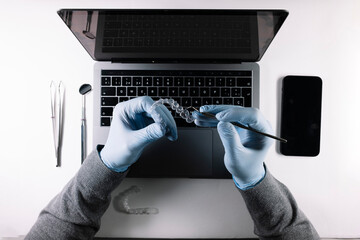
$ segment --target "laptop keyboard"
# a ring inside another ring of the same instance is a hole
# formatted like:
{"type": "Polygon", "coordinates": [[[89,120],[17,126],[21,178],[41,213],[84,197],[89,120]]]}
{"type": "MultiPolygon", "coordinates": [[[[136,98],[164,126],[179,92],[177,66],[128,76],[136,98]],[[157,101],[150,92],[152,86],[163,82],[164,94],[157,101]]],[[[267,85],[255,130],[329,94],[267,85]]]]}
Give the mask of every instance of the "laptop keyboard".
{"type": "MultiPolygon", "coordinates": [[[[101,126],[110,126],[114,106],[119,103],[140,96],[149,96],[155,101],[161,98],[171,98],[178,102],[181,106],[186,107],[190,106],[199,107],[203,105],[235,105],[247,107],[253,106],[251,101],[252,93],[252,71],[177,71],[131,70],[102,70],[101,75],[101,126]]],[[[172,112],[178,127],[193,127],[195,124],[189,124],[172,110],[172,112]]]]}

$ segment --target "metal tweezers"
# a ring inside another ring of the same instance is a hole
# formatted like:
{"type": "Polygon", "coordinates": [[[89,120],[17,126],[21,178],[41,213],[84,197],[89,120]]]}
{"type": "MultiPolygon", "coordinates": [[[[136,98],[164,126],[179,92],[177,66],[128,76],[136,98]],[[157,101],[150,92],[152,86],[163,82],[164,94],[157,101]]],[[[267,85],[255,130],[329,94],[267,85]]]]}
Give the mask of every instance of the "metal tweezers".
{"type": "MultiPolygon", "coordinates": [[[[231,122],[233,125],[250,131],[269,137],[284,143],[287,143],[287,140],[276,136],[271,135],[267,133],[262,132],[248,126],[243,125],[238,122],[231,122]]],[[[215,115],[207,112],[201,112],[196,108],[192,106],[191,106],[186,109],[192,109],[197,112],[209,118],[216,119],[215,115]]]]}
{"type": "Polygon", "coordinates": [[[63,84],[60,80],[60,82],[57,87],[54,81],[52,81],[50,85],[51,103],[51,116],[53,128],[53,134],[55,151],[55,155],[57,162],[56,168],[61,166],[61,153],[63,125],[63,105],[64,91],[65,89],[63,84]]]}

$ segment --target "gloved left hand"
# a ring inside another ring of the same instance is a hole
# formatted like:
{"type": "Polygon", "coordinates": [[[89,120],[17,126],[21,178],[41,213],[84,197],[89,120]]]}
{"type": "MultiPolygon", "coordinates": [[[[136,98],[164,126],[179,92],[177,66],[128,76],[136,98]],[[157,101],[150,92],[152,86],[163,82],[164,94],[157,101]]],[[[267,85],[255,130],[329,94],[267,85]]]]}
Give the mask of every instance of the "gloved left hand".
{"type": "Polygon", "coordinates": [[[114,108],[112,121],[107,141],[104,147],[100,152],[100,156],[105,165],[112,170],[119,172],[123,172],[139,158],[144,148],[150,143],[166,135],[169,140],[174,141],[177,139],[177,130],[175,121],[168,109],[164,105],[159,105],[152,109],[150,108],[154,102],[149,96],[136,98],[125,102],[120,103],[114,108]]]}

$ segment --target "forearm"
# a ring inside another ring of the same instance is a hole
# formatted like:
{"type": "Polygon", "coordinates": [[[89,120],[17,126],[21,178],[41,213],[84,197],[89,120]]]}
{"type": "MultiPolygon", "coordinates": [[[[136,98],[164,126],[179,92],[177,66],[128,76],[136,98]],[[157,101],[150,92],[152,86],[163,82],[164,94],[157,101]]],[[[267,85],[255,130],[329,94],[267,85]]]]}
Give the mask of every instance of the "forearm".
{"type": "Polygon", "coordinates": [[[110,204],[111,198],[111,193],[119,184],[127,173],[116,173],[108,169],[102,162],[98,155],[98,153],[95,149],[88,157],[75,176],[64,188],[41,212],[36,222],[26,237],[26,239],[91,239],[99,229],[100,225],[100,219],[110,204]]]}
{"type": "Polygon", "coordinates": [[[254,233],[261,239],[320,239],[315,229],[305,215],[298,207],[294,198],[287,187],[272,176],[268,170],[267,171],[265,178],[257,185],[253,188],[244,191],[239,190],[246,204],[255,225],[254,233]]]}

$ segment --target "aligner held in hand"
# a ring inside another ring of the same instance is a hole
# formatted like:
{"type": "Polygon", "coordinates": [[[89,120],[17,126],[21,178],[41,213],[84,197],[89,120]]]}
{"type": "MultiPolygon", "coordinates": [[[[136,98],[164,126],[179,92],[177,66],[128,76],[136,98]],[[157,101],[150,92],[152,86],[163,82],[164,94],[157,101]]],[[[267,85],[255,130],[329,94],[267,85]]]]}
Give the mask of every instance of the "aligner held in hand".
{"type": "Polygon", "coordinates": [[[167,99],[159,99],[158,101],[154,102],[150,109],[151,112],[155,107],[156,107],[161,104],[163,104],[161,105],[167,104],[174,110],[179,114],[181,118],[185,119],[187,123],[191,123],[195,120],[194,119],[191,113],[185,108],[179,105],[175,100],[166,98],[167,99]]]}

